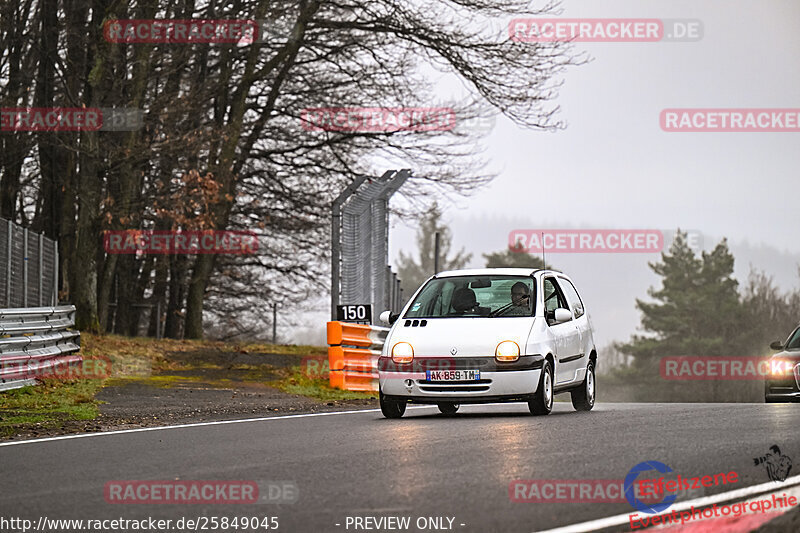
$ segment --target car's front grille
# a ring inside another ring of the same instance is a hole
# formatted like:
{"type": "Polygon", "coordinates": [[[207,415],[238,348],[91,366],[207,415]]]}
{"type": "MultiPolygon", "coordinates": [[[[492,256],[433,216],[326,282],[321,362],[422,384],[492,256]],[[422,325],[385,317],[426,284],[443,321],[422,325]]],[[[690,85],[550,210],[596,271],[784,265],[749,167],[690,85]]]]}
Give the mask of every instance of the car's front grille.
{"type": "Polygon", "coordinates": [[[769,392],[773,394],[790,393],[795,392],[795,391],[794,387],[769,386],[769,392]]]}
{"type": "Polygon", "coordinates": [[[466,381],[437,381],[421,379],[417,380],[420,390],[424,392],[484,392],[489,390],[492,380],[490,379],[485,379],[466,381]]]}
{"type": "Polygon", "coordinates": [[[420,390],[424,392],[483,392],[488,391],[490,387],[486,385],[468,386],[436,385],[430,385],[426,386],[420,386],[420,390]]]}

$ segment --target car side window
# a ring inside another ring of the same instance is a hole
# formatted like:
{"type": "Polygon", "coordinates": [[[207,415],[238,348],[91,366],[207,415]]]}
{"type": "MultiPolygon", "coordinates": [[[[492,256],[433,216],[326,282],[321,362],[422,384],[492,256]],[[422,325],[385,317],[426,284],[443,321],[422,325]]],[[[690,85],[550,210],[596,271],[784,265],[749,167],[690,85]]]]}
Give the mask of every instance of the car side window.
{"type": "Polygon", "coordinates": [[[574,311],[576,319],[584,315],[584,306],[574,286],[570,281],[563,278],[559,278],[559,283],[562,288],[574,311]]]}
{"type": "Polygon", "coordinates": [[[563,295],[554,278],[546,278],[543,284],[544,302],[546,317],[550,320],[554,315],[555,309],[560,308],[569,309],[569,308],[563,295]]]}

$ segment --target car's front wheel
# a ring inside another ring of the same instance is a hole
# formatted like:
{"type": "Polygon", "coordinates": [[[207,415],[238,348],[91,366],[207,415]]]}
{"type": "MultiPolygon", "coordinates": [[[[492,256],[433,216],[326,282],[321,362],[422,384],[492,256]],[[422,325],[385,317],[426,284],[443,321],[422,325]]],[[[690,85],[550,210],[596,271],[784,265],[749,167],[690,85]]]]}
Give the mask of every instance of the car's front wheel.
{"type": "Polygon", "coordinates": [[[785,400],[779,397],[777,398],[773,397],[769,398],[769,384],[766,380],[765,383],[764,393],[765,399],[765,403],[783,403],[786,401],[785,400]]]}
{"type": "Polygon", "coordinates": [[[552,411],[553,403],[553,372],[549,361],[545,361],[542,370],[538,387],[533,399],[528,402],[530,412],[535,415],[548,415],[552,411]]]}
{"type": "Polygon", "coordinates": [[[587,366],[585,379],[580,388],[571,391],[571,396],[573,407],[578,411],[589,411],[593,408],[595,401],[595,389],[596,385],[595,378],[594,363],[590,360],[587,366]]]}
{"type": "Polygon", "coordinates": [[[439,411],[443,414],[448,416],[453,415],[459,410],[460,404],[452,402],[441,402],[437,404],[439,411]]]}
{"type": "Polygon", "coordinates": [[[406,402],[387,399],[379,390],[379,400],[382,413],[386,418],[394,419],[402,417],[406,409],[406,402]]]}

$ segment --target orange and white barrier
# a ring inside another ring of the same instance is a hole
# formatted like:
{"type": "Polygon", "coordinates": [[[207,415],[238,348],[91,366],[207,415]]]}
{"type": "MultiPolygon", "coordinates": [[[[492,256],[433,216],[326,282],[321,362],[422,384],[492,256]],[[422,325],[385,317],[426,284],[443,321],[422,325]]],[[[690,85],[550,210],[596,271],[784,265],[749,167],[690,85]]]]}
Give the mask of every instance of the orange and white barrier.
{"type": "Polygon", "coordinates": [[[374,326],[332,321],[327,323],[327,339],[329,346],[328,353],[330,373],[329,379],[331,387],[347,390],[360,391],[378,391],[378,359],[389,328],[374,326]]]}

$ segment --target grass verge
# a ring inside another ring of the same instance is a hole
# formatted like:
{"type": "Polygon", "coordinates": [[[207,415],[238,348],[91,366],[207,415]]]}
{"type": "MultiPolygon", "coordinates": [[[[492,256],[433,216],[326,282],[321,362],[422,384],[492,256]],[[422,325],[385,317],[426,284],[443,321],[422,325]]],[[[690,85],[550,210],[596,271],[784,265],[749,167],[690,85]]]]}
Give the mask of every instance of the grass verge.
{"type": "Polygon", "coordinates": [[[327,379],[315,378],[310,377],[304,369],[300,366],[295,366],[283,371],[284,377],[276,382],[271,383],[271,385],[285,392],[304,396],[321,401],[330,401],[360,399],[377,399],[377,392],[366,392],[342,390],[330,387],[327,379]]]}
{"type": "Polygon", "coordinates": [[[102,380],[84,380],[64,381],[48,379],[37,386],[30,386],[4,392],[0,396],[0,436],[10,436],[16,433],[18,428],[35,426],[48,428],[60,425],[66,421],[81,420],[92,420],[99,415],[98,403],[93,397],[102,387],[102,380]]]}
{"type": "Polygon", "coordinates": [[[311,359],[318,369],[327,364],[327,348],[314,346],[278,345],[263,343],[235,343],[218,341],[132,338],[115,335],[97,335],[81,333],[81,354],[87,359],[101,360],[111,364],[98,379],[64,380],[51,379],[38,386],[28,387],[0,393],[0,436],[7,437],[25,430],[59,427],[71,422],[92,420],[98,417],[100,402],[94,396],[105,387],[134,383],[160,388],[195,388],[199,386],[226,388],[241,386],[270,386],[287,393],[299,395],[321,402],[374,398],[377,393],[345,391],[331,388],[327,379],[311,372],[302,365],[311,359]]]}

